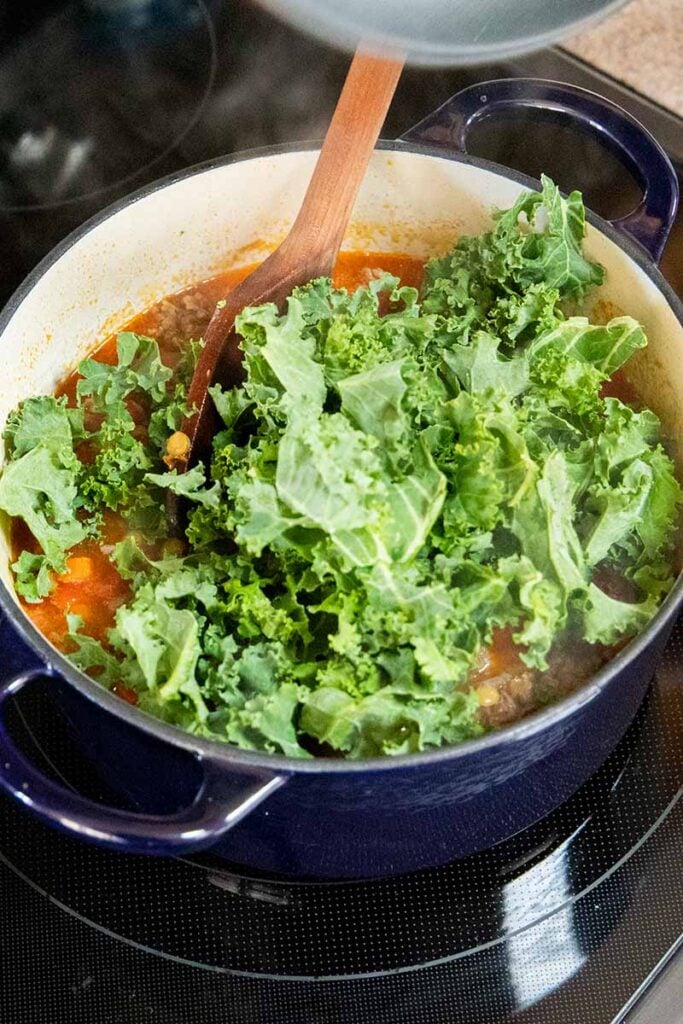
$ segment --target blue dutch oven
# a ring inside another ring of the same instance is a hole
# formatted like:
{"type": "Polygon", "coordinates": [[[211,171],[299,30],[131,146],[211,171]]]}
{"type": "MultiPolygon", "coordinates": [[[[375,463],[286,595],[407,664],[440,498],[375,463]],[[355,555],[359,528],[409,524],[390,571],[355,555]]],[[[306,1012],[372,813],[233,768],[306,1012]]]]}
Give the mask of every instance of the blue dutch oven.
{"type": "MultiPolygon", "coordinates": [[[[681,577],[646,630],[585,685],[558,703],[510,727],[460,745],[414,755],[353,761],[327,759],[304,761],[249,752],[186,734],[125,703],[73,668],[32,625],[15,601],[5,564],[0,592],[0,785],[44,821],[80,838],[122,851],[159,855],[185,854],[210,848],[215,855],[254,869],[315,878],[350,878],[404,872],[440,864],[499,842],[541,818],[569,797],[601,764],[627,729],[643,697],[683,599],[681,577]],[[130,809],[100,805],[46,778],[16,746],[5,724],[5,705],[25,686],[41,687],[68,717],[75,742],[130,809]]],[[[396,142],[380,145],[359,201],[358,218],[376,224],[394,204],[397,224],[408,221],[433,244],[438,236],[438,213],[450,231],[481,228],[485,209],[510,204],[521,187],[539,188],[538,182],[466,153],[468,130],[482,119],[524,109],[543,119],[570,121],[597,135],[618,154],[643,186],[643,199],[634,213],[611,224],[589,213],[588,251],[607,266],[607,298],[643,321],[652,341],[636,374],[638,387],[675,439],[677,410],[682,408],[683,309],[656,267],[677,209],[678,181],[667,156],[648,132],[626,112],[593,94],[570,86],[534,80],[504,80],[477,85],[458,94],[396,142]]],[[[47,389],[79,357],[70,338],[94,339],[109,313],[137,300],[139,307],[173,290],[171,281],[206,278],[214,265],[174,265],[189,252],[216,253],[242,217],[244,235],[230,240],[234,250],[251,229],[264,238],[263,194],[285,219],[294,215],[315,156],[312,147],[286,147],[202,165],[158,182],[102,212],[71,235],[39,265],[11,299],[0,320],[5,370],[3,415],[21,398],[47,389]],[[185,239],[174,254],[172,238],[185,239]]],[[[407,248],[398,231],[397,249],[407,248]]],[[[385,236],[375,247],[389,248],[385,236]]]]}

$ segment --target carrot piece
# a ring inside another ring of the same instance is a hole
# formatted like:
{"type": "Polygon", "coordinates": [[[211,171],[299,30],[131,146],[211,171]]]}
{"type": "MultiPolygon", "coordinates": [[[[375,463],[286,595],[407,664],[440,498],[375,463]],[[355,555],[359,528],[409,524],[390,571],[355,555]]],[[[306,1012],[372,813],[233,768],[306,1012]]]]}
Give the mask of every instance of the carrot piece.
{"type": "Polygon", "coordinates": [[[138,696],[135,691],[121,683],[115,683],[112,687],[112,692],[116,694],[119,698],[132,705],[136,705],[138,702],[138,696]]]}
{"type": "Polygon", "coordinates": [[[94,566],[93,559],[87,556],[73,556],[67,559],[66,566],[66,572],[62,576],[63,581],[71,583],[84,582],[92,577],[94,570],[94,566]]]}
{"type": "Polygon", "coordinates": [[[92,615],[93,610],[91,605],[85,602],[79,602],[75,602],[68,606],[68,610],[71,614],[76,615],[83,619],[86,623],[92,615]]]}

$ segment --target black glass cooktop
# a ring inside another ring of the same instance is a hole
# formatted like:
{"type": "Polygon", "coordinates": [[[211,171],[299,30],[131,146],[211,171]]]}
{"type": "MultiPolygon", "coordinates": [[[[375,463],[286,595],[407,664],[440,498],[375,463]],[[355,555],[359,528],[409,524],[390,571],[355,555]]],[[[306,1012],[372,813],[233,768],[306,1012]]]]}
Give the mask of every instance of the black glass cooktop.
{"type": "MultiPolygon", "coordinates": [[[[375,882],[308,884],[247,875],[210,857],[164,860],[124,857],[75,842],[42,827],[8,800],[0,799],[0,906],[2,910],[0,1024],[399,1024],[569,1024],[678,1024],[683,1018],[683,982],[676,952],[683,920],[680,869],[683,841],[680,789],[683,759],[683,624],[675,632],[643,707],[625,739],[596,776],[557,813],[497,848],[434,871],[375,882]]],[[[245,3],[190,0],[81,0],[72,4],[32,1],[0,10],[0,299],[4,299],[55,242],[89,215],[128,191],[169,171],[222,153],[322,135],[348,59],[292,32],[245,3]]],[[[407,70],[383,134],[396,137],[465,84],[494,77],[532,75],[571,81],[605,93],[641,117],[683,167],[683,133],[679,120],[554,49],[511,63],[461,71],[407,70]]],[[[508,123],[470,140],[470,150],[536,175],[544,168],[566,187],[582,186],[589,205],[606,216],[619,216],[636,203],[637,186],[614,160],[585,138],[508,123]]],[[[90,767],[79,760],[64,726],[38,692],[28,689],[13,708],[16,733],[45,770],[94,795],[106,796],[90,767]]],[[[683,293],[683,230],[680,217],[662,262],[666,274],[683,293]]]]}
{"type": "MultiPolygon", "coordinates": [[[[166,1024],[321,1022],[413,1022],[553,1024],[575,1020],[595,1024],[637,1019],[622,1015],[673,957],[681,927],[680,871],[682,804],[678,801],[683,750],[683,695],[679,665],[683,654],[683,628],[678,628],[640,712],[620,746],[590,782],[557,812],[520,835],[484,853],[435,870],[392,879],[347,883],[299,883],[246,873],[210,856],[158,860],[106,852],[51,832],[5,800],[0,819],[0,878],[3,896],[4,1021],[61,1023],[162,1021],[166,1024]]],[[[38,689],[26,693],[14,709],[15,733],[44,769],[68,785],[107,796],[75,752],[66,729],[38,689]]]]}

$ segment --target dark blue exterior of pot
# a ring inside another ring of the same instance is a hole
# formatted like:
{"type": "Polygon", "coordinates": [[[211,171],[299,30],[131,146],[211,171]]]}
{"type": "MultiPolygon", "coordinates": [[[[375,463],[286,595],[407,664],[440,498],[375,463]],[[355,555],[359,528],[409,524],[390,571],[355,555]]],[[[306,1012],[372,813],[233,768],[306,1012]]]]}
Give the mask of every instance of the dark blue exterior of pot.
{"type": "MultiPolygon", "coordinates": [[[[113,715],[94,694],[84,693],[56,675],[39,682],[69,720],[77,743],[113,790],[120,792],[136,813],[97,808],[103,820],[97,820],[96,809],[76,793],[47,794],[48,809],[41,805],[43,783],[29,775],[23,800],[50,822],[103,844],[137,852],[176,853],[210,847],[213,854],[250,869],[309,878],[357,878],[402,873],[443,863],[493,845],[540,819],[569,797],[602,764],[632,720],[644,696],[676,616],[678,602],[673,594],[657,632],[633,652],[624,651],[609,668],[609,675],[562,703],[515,727],[459,747],[401,759],[349,764],[288,762],[282,771],[278,759],[260,758],[268,767],[257,783],[271,786],[272,777],[285,779],[228,830],[221,816],[204,824],[206,835],[197,834],[209,778],[210,798],[218,807],[240,805],[245,785],[239,751],[212,743],[212,757],[200,756],[157,735],[157,723],[135,711],[125,716],[113,715]],[[125,823],[135,816],[144,823],[143,836],[131,832],[120,842],[125,823]],[[179,819],[189,814],[199,820],[180,840],[179,819]],[[139,727],[142,716],[152,724],[151,732],[139,727]]],[[[4,651],[28,671],[44,675],[35,655],[12,630],[8,652],[6,623],[4,651]]],[[[0,743],[0,758],[8,756],[0,743]]]]}
{"type": "MultiPolygon", "coordinates": [[[[67,665],[26,620],[9,595],[0,588],[0,785],[49,823],[84,838],[131,853],[172,854],[210,848],[213,854],[252,869],[311,878],[357,878],[405,872],[438,865],[497,843],[544,816],[570,796],[605,760],[635,715],[683,601],[681,579],[649,627],[586,686],[554,706],[514,726],[460,746],[417,755],[360,762],[304,761],[259,755],[190,736],[140,713],[67,665]],[[46,779],[16,748],[2,717],[2,704],[27,683],[43,686],[72,723],[74,738],[106,781],[126,799],[130,809],[105,808],[46,779]]],[[[590,94],[555,83],[487,83],[456,97],[410,133],[410,142],[427,137],[442,156],[444,146],[464,145],[467,125],[482,114],[482,102],[506,106],[534,102],[594,124],[599,112],[611,140],[638,167],[646,189],[642,205],[621,228],[638,240],[619,242],[654,279],[672,306],[679,306],[642,247],[658,257],[676,208],[676,180],[668,160],[651,137],[626,115],[590,94]]],[[[473,161],[528,184],[528,179],[481,161],[473,161]]],[[[593,217],[598,228],[619,241],[617,231],[593,217]]],[[[31,277],[13,300],[14,307],[32,285],[31,277]]]]}
{"type": "MultiPolygon", "coordinates": [[[[668,635],[668,628],[616,675],[609,686],[565,716],[550,719],[546,726],[513,740],[503,731],[477,750],[434,762],[424,761],[379,772],[374,768],[347,774],[293,773],[286,783],[212,846],[212,853],[237,864],[274,873],[322,878],[367,877],[399,873],[442,864],[495,844],[546,815],[575,792],[605,760],[633,718],[643,698],[668,635]]],[[[125,792],[140,808],[168,810],[192,797],[187,758],[170,759],[163,748],[140,738],[139,732],[86,701],[70,687],[61,690],[59,700],[73,724],[79,743],[99,766],[105,765],[109,782],[125,792]]]]}

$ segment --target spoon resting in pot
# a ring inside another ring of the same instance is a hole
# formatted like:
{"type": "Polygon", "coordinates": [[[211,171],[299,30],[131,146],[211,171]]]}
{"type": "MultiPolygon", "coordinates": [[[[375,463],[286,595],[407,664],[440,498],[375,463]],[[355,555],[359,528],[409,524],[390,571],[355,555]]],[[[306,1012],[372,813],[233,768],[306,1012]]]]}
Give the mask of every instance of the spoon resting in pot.
{"type": "MultiPolygon", "coordinates": [[[[379,58],[357,51],[352,62],[300,210],[286,238],[261,265],[235,287],[215,310],[204,336],[204,344],[188,391],[188,405],[193,411],[172,440],[166,462],[180,472],[209,456],[213,437],[221,425],[207,389],[217,382],[236,384],[242,377],[241,354],[234,328],[235,317],[245,307],[271,302],[281,307],[294,288],[318,277],[331,276],[357,195],[401,73],[404,61],[379,58]]],[[[169,492],[169,517],[176,528],[179,520],[177,496],[169,492]]]]}

